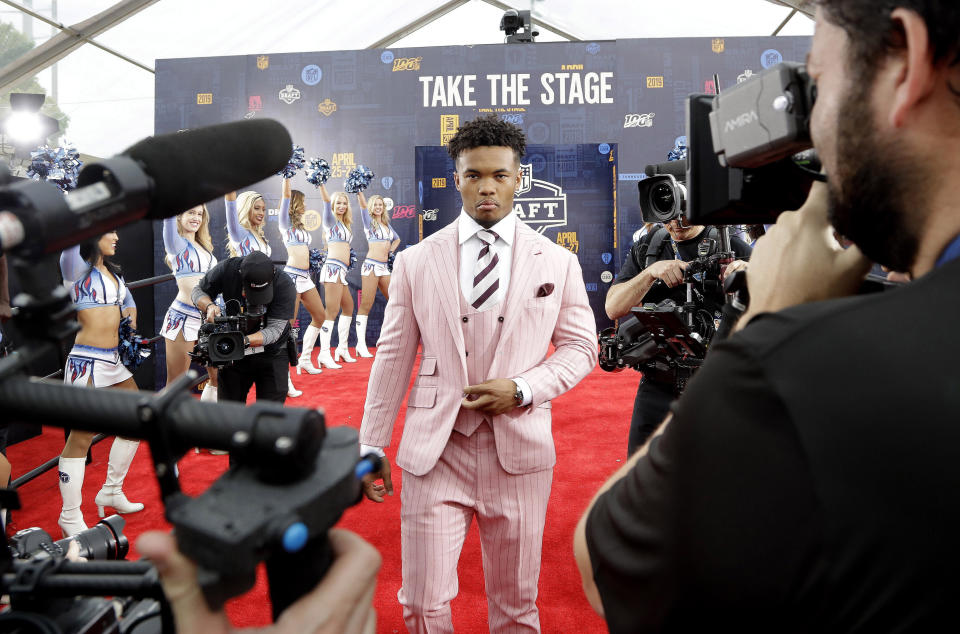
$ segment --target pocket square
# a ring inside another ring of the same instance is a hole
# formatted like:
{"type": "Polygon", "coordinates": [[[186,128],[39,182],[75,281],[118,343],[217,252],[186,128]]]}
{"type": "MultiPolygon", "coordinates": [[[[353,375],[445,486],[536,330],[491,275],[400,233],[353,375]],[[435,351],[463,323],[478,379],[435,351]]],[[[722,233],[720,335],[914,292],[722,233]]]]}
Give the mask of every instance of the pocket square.
{"type": "Polygon", "coordinates": [[[548,296],[553,293],[554,289],[554,283],[545,283],[538,288],[535,297],[539,298],[548,296]]]}

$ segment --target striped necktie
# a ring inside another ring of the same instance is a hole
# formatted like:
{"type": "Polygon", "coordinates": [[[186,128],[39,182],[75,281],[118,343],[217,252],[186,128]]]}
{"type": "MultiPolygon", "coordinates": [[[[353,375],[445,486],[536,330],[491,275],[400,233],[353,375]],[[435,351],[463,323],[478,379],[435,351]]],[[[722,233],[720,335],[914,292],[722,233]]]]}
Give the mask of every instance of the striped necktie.
{"type": "Polygon", "coordinates": [[[470,303],[474,309],[483,310],[495,304],[499,287],[498,256],[491,247],[499,236],[494,232],[489,230],[480,230],[475,234],[483,243],[474,270],[473,288],[470,297],[470,303]]]}

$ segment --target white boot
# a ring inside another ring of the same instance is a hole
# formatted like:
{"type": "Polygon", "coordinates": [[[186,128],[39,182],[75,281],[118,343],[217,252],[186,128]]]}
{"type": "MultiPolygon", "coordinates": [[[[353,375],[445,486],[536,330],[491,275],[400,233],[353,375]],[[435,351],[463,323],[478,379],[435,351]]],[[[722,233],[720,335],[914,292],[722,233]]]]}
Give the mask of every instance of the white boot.
{"type": "Polygon", "coordinates": [[[201,402],[217,402],[218,388],[214,386],[208,381],[202,391],[200,398],[201,402]]]}
{"type": "Polygon", "coordinates": [[[342,361],[353,364],[356,360],[349,355],[348,341],[349,339],[349,331],[352,319],[348,316],[341,314],[337,321],[338,333],[339,337],[338,346],[335,351],[334,356],[335,361],[342,361]]]}
{"type": "Polygon", "coordinates": [[[303,392],[299,390],[293,385],[291,378],[288,373],[288,389],[287,396],[291,398],[295,398],[301,396],[303,392]]]}
{"type": "Polygon", "coordinates": [[[302,351],[299,357],[297,368],[298,376],[303,370],[310,374],[317,374],[321,373],[321,369],[313,365],[311,355],[318,336],[321,334],[321,330],[311,324],[304,333],[302,344],[302,351]]]}
{"type": "Polygon", "coordinates": [[[358,314],[355,321],[357,337],[356,352],[357,356],[363,358],[369,358],[374,356],[368,351],[365,342],[366,327],[368,316],[358,314]]]}
{"type": "Polygon", "coordinates": [[[338,369],[342,367],[334,361],[330,353],[330,343],[332,336],[332,329],[334,324],[334,320],[328,320],[323,322],[319,336],[320,340],[320,350],[318,356],[318,363],[329,369],[338,369]]]}
{"type": "Polygon", "coordinates": [[[110,452],[106,479],[102,488],[95,499],[99,515],[102,519],[105,515],[104,507],[111,507],[118,513],[124,514],[138,512],[144,509],[143,503],[128,501],[122,490],[122,485],[139,445],[139,441],[129,440],[117,437],[112,444],[110,452]]]}
{"type": "Polygon", "coordinates": [[[59,462],[59,486],[62,499],[62,509],[58,522],[64,537],[70,537],[87,529],[81,510],[82,496],[82,486],[84,478],[86,458],[68,458],[60,457],[59,462]]]}

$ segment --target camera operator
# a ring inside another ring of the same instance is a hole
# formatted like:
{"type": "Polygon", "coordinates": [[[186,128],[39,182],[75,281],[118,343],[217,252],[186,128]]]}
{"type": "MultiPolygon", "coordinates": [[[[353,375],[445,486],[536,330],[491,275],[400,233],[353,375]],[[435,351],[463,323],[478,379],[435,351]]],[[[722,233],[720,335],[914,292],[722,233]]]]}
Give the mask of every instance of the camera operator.
{"type": "Polygon", "coordinates": [[[717,344],[659,432],[603,486],[575,530],[575,550],[586,594],[614,632],[735,630],[739,632],[926,632],[957,628],[959,506],[953,502],[960,487],[960,424],[960,367],[957,363],[956,317],[960,309],[960,13],[952,0],[816,0],[816,28],[806,69],[818,90],[808,127],[830,183],[816,186],[800,211],[784,213],[756,246],[748,273],[750,305],[737,334],[717,344]],[[895,271],[910,271],[912,282],[889,292],[853,297],[871,264],[863,255],[895,271]],[[842,251],[831,236],[831,224],[857,246],[842,251]]]}
{"type": "Polygon", "coordinates": [[[245,357],[222,368],[219,375],[219,395],[222,400],[245,402],[251,385],[256,385],[256,399],[285,402],[289,372],[288,340],[290,331],[289,316],[293,312],[296,290],[288,275],[276,269],[267,255],[257,250],[245,256],[228,258],[211,268],[193,290],[192,300],[208,323],[212,323],[221,313],[220,307],[211,299],[222,292],[228,315],[261,315],[260,328],[244,334],[245,357]]]}
{"type": "MultiPolygon", "coordinates": [[[[658,228],[652,228],[633,244],[626,257],[616,279],[609,289],[605,301],[606,314],[613,320],[630,314],[631,308],[645,302],[658,303],[669,298],[680,304],[685,302],[684,272],[689,262],[698,258],[698,248],[703,239],[713,239],[712,253],[718,250],[719,229],[687,224],[682,216],[658,228]]],[[[677,396],[675,378],[665,373],[644,371],[635,399],[628,441],[628,456],[640,447],[663,420],[671,403],[677,396]]],[[[707,294],[696,288],[694,298],[697,307],[704,309],[718,319],[725,300],[722,291],[707,294]]],[[[731,248],[738,258],[726,266],[723,276],[744,267],[752,249],[741,238],[731,236],[731,248]]]]}

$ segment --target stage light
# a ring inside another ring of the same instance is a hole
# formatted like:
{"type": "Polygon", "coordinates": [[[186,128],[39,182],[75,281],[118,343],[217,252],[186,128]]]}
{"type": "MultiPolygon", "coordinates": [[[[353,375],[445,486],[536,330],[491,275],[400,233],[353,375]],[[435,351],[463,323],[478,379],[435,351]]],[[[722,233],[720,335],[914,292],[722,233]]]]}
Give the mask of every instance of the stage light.
{"type": "Polygon", "coordinates": [[[13,144],[18,150],[31,149],[43,144],[48,138],[59,130],[59,122],[54,118],[40,113],[40,109],[45,100],[45,95],[41,94],[17,93],[10,93],[11,112],[3,119],[2,124],[3,133],[13,144]]]}
{"type": "Polygon", "coordinates": [[[506,43],[530,43],[534,42],[534,37],[539,35],[539,32],[531,30],[531,22],[530,11],[526,10],[520,11],[513,9],[506,10],[501,19],[499,29],[506,34],[506,43]]]}

